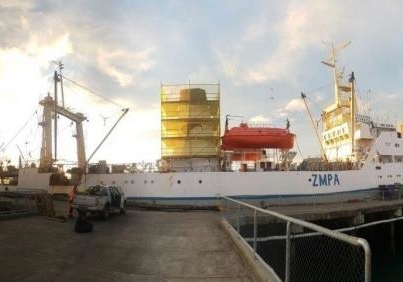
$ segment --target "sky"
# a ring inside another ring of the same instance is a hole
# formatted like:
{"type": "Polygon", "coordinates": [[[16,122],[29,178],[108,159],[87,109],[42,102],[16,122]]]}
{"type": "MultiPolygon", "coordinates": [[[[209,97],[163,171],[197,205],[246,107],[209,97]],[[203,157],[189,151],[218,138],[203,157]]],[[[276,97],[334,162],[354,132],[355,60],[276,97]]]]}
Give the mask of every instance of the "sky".
{"type": "MultiPolygon", "coordinates": [[[[53,95],[52,77],[59,60],[64,64],[63,75],[108,99],[103,99],[65,80],[64,85],[65,106],[75,111],[84,113],[88,119],[84,124],[87,157],[91,154],[126,106],[130,110],[91,161],[106,160],[110,163],[131,163],[160,159],[160,108],[159,93],[161,84],[202,83],[220,83],[221,97],[221,125],[226,114],[244,116],[231,121],[230,126],[236,126],[240,121],[260,122],[284,128],[287,119],[291,121],[290,130],[297,135],[295,149],[299,158],[318,156],[320,152],[311,123],[300,97],[301,92],[307,93],[310,108],[316,119],[320,119],[320,110],[333,102],[332,70],[319,62],[330,56],[329,42],[337,46],[351,40],[351,44],[340,52],[337,63],[346,73],[355,72],[361,109],[376,119],[395,123],[403,121],[403,53],[402,18],[403,3],[399,1],[336,1],[320,0],[290,1],[239,1],[233,0],[207,1],[128,1],[96,0],[76,1],[26,1],[0,0],[0,142],[0,160],[16,163],[20,154],[27,160],[38,160],[40,149],[42,112],[38,102],[49,93],[53,95]]],[[[74,128],[68,120],[59,117],[58,158],[60,162],[74,162],[76,158],[74,128]]]]}

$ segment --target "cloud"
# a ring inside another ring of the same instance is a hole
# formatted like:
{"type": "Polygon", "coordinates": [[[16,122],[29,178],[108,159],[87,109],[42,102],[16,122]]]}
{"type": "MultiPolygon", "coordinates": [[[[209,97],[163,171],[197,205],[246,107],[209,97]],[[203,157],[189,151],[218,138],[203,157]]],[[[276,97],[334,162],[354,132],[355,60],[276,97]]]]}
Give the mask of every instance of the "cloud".
{"type": "Polygon", "coordinates": [[[239,85],[240,80],[239,79],[240,73],[239,69],[240,69],[237,59],[230,55],[223,52],[219,49],[218,48],[214,50],[214,52],[221,66],[222,70],[223,73],[234,82],[235,85],[239,85]]]}
{"type": "Polygon", "coordinates": [[[396,100],[398,97],[399,96],[395,93],[385,93],[380,97],[390,100],[396,100]]]}
{"type": "Polygon", "coordinates": [[[275,110],[276,116],[277,117],[279,118],[283,118],[288,117],[288,114],[286,110],[282,108],[279,108],[275,110]]]}
{"type": "Polygon", "coordinates": [[[67,33],[49,42],[45,43],[39,43],[35,37],[31,38],[27,45],[26,50],[14,47],[15,48],[10,48],[0,49],[0,96],[8,96],[8,98],[15,99],[10,93],[18,93],[23,94],[33,92],[39,94],[40,88],[44,89],[43,85],[46,80],[42,75],[41,69],[49,67],[51,60],[61,57],[72,52],[72,46],[67,33]]]}
{"type": "Polygon", "coordinates": [[[35,35],[32,36],[26,51],[29,56],[36,56],[38,61],[45,64],[53,60],[56,60],[73,52],[73,46],[70,40],[70,35],[67,33],[57,37],[52,38],[46,42],[40,42],[37,36],[35,35]]]}
{"type": "Polygon", "coordinates": [[[33,1],[27,0],[21,0],[17,1],[13,0],[2,0],[0,6],[3,7],[22,7],[20,6],[27,7],[32,7],[34,5],[33,1]]]}
{"type": "Polygon", "coordinates": [[[264,37],[268,32],[267,26],[269,25],[268,19],[264,18],[256,22],[253,22],[247,26],[242,37],[243,41],[252,41],[264,37]]]}
{"type": "Polygon", "coordinates": [[[136,52],[129,52],[125,50],[112,50],[105,48],[99,48],[97,55],[97,61],[99,66],[102,71],[114,79],[123,87],[127,87],[136,83],[138,78],[138,75],[149,70],[156,64],[155,60],[150,57],[155,50],[155,48],[149,48],[136,52]]]}
{"type": "Polygon", "coordinates": [[[285,107],[285,110],[290,112],[299,111],[303,111],[305,110],[305,106],[303,100],[301,99],[291,99],[293,100],[289,101],[285,107]]]}
{"type": "MultiPolygon", "coordinates": [[[[253,84],[265,82],[276,81],[284,79],[292,79],[299,70],[296,68],[310,49],[318,46],[324,38],[323,29],[324,26],[336,24],[336,16],[340,12],[337,5],[326,2],[307,1],[303,2],[291,2],[287,9],[283,21],[278,22],[276,29],[278,37],[278,43],[276,48],[265,58],[248,70],[246,76],[249,82],[253,84]],[[329,17],[320,16],[329,13],[329,17]]],[[[330,36],[334,35],[326,29],[330,36]]]]}
{"type": "Polygon", "coordinates": [[[257,115],[259,116],[255,116],[249,119],[250,122],[257,123],[264,123],[268,124],[272,122],[271,118],[263,116],[264,115],[257,115]]]}
{"type": "Polygon", "coordinates": [[[213,82],[218,79],[213,75],[213,72],[210,67],[206,65],[202,65],[193,73],[189,74],[189,75],[188,79],[192,82],[201,82],[199,83],[208,82],[213,82]]]}
{"type": "Polygon", "coordinates": [[[249,24],[242,35],[241,40],[232,46],[217,48],[226,51],[215,52],[219,62],[223,67],[225,75],[239,84],[252,85],[279,81],[286,79],[292,83],[296,83],[296,74],[300,72],[299,65],[312,49],[322,48],[322,42],[330,39],[339,38],[342,30],[348,27],[348,22],[339,20],[344,18],[346,13],[344,5],[329,1],[321,1],[309,0],[307,1],[291,1],[284,11],[284,15],[275,22],[269,22],[270,8],[266,6],[260,9],[266,12],[249,24]],[[261,48],[262,52],[258,53],[253,49],[260,48],[261,42],[271,42],[268,48],[261,48]]]}

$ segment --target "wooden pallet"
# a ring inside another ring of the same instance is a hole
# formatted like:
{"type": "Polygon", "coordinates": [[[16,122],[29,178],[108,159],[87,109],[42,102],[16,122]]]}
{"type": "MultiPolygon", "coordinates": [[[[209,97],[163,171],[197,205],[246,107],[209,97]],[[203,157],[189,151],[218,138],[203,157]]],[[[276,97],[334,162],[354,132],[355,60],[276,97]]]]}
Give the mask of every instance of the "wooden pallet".
{"type": "Polygon", "coordinates": [[[36,193],[35,196],[37,206],[39,214],[42,216],[54,217],[55,216],[55,212],[53,202],[53,200],[50,194],[46,193],[36,193]]]}

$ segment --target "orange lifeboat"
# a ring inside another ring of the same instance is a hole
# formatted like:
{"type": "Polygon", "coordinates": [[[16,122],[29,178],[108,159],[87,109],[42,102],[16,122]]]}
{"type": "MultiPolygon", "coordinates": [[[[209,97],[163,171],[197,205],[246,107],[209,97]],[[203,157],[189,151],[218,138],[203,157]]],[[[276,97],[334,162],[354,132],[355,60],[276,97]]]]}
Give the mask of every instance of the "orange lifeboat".
{"type": "Polygon", "coordinates": [[[226,150],[235,149],[254,149],[267,148],[290,149],[294,146],[294,134],[290,133],[288,129],[265,127],[249,127],[247,123],[241,123],[238,127],[234,127],[226,131],[222,139],[222,149],[226,150]]]}

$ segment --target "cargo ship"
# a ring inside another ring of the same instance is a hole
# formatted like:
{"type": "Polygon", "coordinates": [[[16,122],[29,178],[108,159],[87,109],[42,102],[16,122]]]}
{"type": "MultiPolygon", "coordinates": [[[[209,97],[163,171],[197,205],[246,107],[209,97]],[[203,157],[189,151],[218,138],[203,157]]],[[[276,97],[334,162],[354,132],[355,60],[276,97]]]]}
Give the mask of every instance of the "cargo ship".
{"type": "MultiPolygon", "coordinates": [[[[81,123],[84,119],[83,114],[70,112],[57,104],[57,97],[46,97],[40,104],[44,106],[43,135],[40,164],[38,168],[32,167],[20,168],[18,172],[18,184],[13,186],[8,185],[9,189],[45,189],[52,193],[68,192],[74,182],[82,190],[91,185],[117,185],[123,188],[128,199],[136,203],[156,205],[216,205],[221,195],[238,198],[261,206],[274,203],[291,204],[361,200],[379,196],[379,190],[403,184],[403,124],[394,125],[375,121],[368,115],[361,113],[357,105],[354,72],[346,81],[336,64],[336,52],[334,47],[331,58],[324,63],[334,71],[334,102],[324,109],[321,116],[322,128],[321,133],[311,118],[321,153],[320,157],[305,159],[297,165],[293,160],[296,153],[293,149],[295,136],[289,129],[289,123],[282,128],[244,123],[229,129],[227,116],[223,137],[220,128],[220,84],[196,85],[161,85],[161,158],[153,170],[146,171],[132,165],[109,166],[105,161],[90,165],[85,154],[81,123]],[[53,169],[51,114],[56,112],[76,122],[77,138],[78,168],[70,170],[71,178],[62,185],[56,180],[66,179],[53,169]]],[[[55,83],[62,78],[60,74],[55,74],[55,83]]],[[[301,92],[301,98],[305,103],[306,95],[301,92]]],[[[3,174],[2,179],[4,189],[6,180],[3,174]]],[[[307,104],[307,112],[311,115],[307,104]]],[[[122,117],[127,110],[123,110],[122,117]]]]}

